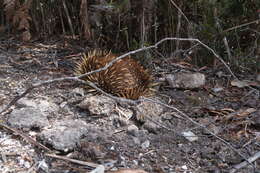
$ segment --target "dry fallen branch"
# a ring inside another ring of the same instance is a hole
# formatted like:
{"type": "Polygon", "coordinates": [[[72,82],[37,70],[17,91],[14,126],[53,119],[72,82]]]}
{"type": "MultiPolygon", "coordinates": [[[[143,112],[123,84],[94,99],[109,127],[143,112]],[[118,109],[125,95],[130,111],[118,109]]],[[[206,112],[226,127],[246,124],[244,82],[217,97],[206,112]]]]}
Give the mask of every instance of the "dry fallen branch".
{"type": "Polygon", "coordinates": [[[18,135],[31,144],[40,148],[46,151],[50,152],[53,150],[51,150],[45,146],[40,143],[36,141],[32,138],[29,136],[28,136],[20,131],[17,130],[1,123],[0,124],[0,128],[2,128],[6,129],[10,131],[14,134],[18,135]]]}
{"type": "Polygon", "coordinates": [[[69,158],[64,156],[61,156],[53,154],[45,154],[46,156],[58,159],[64,160],[69,162],[78,164],[90,167],[91,168],[95,168],[99,166],[99,165],[94,163],[82,161],[74,159],[69,158]]]}
{"type": "Polygon", "coordinates": [[[230,173],[234,173],[240,169],[248,165],[248,163],[252,163],[253,162],[259,158],[260,158],[260,151],[256,153],[251,157],[249,158],[245,161],[241,162],[241,163],[234,166],[234,169],[231,170],[230,173]]]}
{"type": "Polygon", "coordinates": [[[230,28],[223,31],[223,33],[238,29],[239,28],[253,24],[258,23],[260,22],[260,19],[259,19],[246,23],[236,26],[230,28]]]}

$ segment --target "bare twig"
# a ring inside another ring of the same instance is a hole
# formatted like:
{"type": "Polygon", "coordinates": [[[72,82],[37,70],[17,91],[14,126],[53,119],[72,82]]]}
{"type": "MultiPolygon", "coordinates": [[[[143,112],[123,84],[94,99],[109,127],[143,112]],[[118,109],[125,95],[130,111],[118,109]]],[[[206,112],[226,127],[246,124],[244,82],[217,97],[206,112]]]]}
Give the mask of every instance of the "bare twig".
{"type": "Polygon", "coordinates": [[[256,19],[258,20],[252,21],[247,23],[232,27],[232,28],[227,29],[223,31],[223,33],[228,32],[232,30],[234,30],[245,26],[260,22],[260,19],[256,19]]]}
{"type": "MultiPolygon", "coordinates": [[[[176,31],[176,37],[179,37],[180,36],[181,22],[181,18],[182,16],[180,12],[178,12],[178,21],[176,31]]],[[[176,42],[176,48],[175,52],[179,52],[180,41],[178,39],[176,42]]],[[[179,56],[179,53],[176,55],[179,56]]]]}
{"type": "Polygon", "coordinates": [[[36,146],[46,151],[51,152],[51,150],[45,146],[40,143],[36,141],[32,138],[29,136],[28,136],[20,131],[19,131],[4,124],[0,123],[0,128],[3,128],[8,130],[15,134],[19,135],[20,136],[24,139],[31,144],[36,146]]]}
{"type": "Polygon", "coordinates": [[[173,0],[170,0],[170,1],[174,6],[184,17],[186,21],[190,24],[190,22],[188,18],[186,16],[182,11],[173,0]]]}
{"type": "Polygon", "coordinates": [[[239,164],[235,165],[233,169],[231,171],[230,169],[230,173],[234,173],[240,169],[248,165],[248,163],[252,163],[253,162],[259,158],[260,158],[260,151],[256,153],[251,157],[247,159],[247,160],[242,162],[239,164]]]}
{"type": "Polygon", "coordinates": [[[46,156],[54,158],[63,160],[74,163],[90,167],[91,168],[95,168],[99,166],[99,165],[94,163],[82,161],[74,159],[69,158],[64,156],[61,156],[53,154],[45,154],[46,156]]]}

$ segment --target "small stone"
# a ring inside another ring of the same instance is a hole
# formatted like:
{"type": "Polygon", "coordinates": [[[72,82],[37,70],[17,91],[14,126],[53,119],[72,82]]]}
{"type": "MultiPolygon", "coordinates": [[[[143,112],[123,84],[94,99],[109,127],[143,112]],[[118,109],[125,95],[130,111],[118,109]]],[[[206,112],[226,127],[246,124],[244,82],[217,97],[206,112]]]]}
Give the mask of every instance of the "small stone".
{"type": "Polygon", "coordinates": [[[84,93],[84,89],[82,88],[75,88],[72,90],[72,94],[79,95],[80,96],[84,96],[85,94],[84,93]]]}
{"type": "Polygon", "coordinates": [[[36,108],[40,110],[44,113],[48,113],[49,114],[55,112],[56,112],[60,109],[59,108],[56,104],[52,102],[50,98],[43,99],[37,98],[39,99],[33,99],[24,98],[20,99],[17,103],[17,105],[20,107],[31,107],[36,108]]]}
{"type": "Polygon", "coordinates": [[[93,170],[89,173],[104,173],[105,171],[105,167],[102,165],[97,166],[94,170],[93,170]]]}
{"type": "Polygon", "coordinates": [[[192,89],[202,87],[204,84],[205,86],[206,79],[205,75],[201,73],[189,73],[179,72],[181,73],[174,74],[170,74],[166,76],[166,79],[170,86],[170,87],[175,88],[192,89]]]}
{"type": "Polygon", "coordinates": [[[141,144],[142,149],[146,149],[149,148],[150,144],[150,142],[151,141],[147,140],[141,144]]]}
{"type": "Polygon", "coordinates": [[[198,136],[196,136],[193,132],[189,131],[187,132],[182,132],[182,134],[185,138],[191,142],[198,140],[198,136]]]}
{"type": "Polygon", "coordinates": [[[134,144],[139,146],[141,143],[140,139],[136,137],[133,137],[134,144]]]}
{"type": "Polygon", "coordinates": [[[67,104],[67,102],[62,102],[60,105],[61,108],[64,108],[67,104]]]}
{"type": "Polygon", "coordinates": [[[83,135],[87,135],[88,133],[88,129],[90,129],[93,127],[88,127],[86,123],[86,122],[79,120],[65,120],[63,121],[58,121],[53,124],[51,128],[47,129],[45,129],[36,137],[39,139],[43,141],[43,143],[51,145],[54,148],[58,150],[65,151],[65,152],[71,150],[76,147],[76,145],[80,140],[83,135]]]}
{"type": "Polygon", "coordinates": [[[49,122],[47,118],[46,114],[42,113],[42,111],[36,108],[28,107],[25,108],[17,109],[10,113],[9,117],[8,115],[8,121],[7,119],[8,125],[9,123],[11,127],[22,128],[30,128],[28,129],[37,128],[41,128],[49,125],[49,122]]]}
{"type": "Polygon", "coordinates": [[[45,160],[42,160],[38,162],[38,167],[42,170],[46,172],[49,172],[49,167],[45,160]]]}
{"type": "Polygon", "coordinates": [[[128,126],[127,131],[127,133],[134,136],[138,136],[138,130],[139,130],[137,126],[133,125],[129,125],[131,126],[128,126]]]}
{"type": "Polygon", "coordinates": [[[189,168],[185,165],[184,165],[180,167],[184,170],[187,170],[189,168]]]}
{"type": "Polygon", "coordinates": [[[156,103],[153,103],[148,101],[144,101],[139,104],[138,104],[136,108],[137,108],[136,117],[137,120],[142,122],[146,122],[147,118],[148,117],[152,119],[158,119],[159,116],[163,113],[164,109],[165,108],[161,105],[156,103]]]}
{"type": "Polygon", "coordinates": [[[216,88],[212,88],[212,91],[216,93],[224,90],[223,89],[222,87],[214,87],[216,88]]]}
{"type": "Polygon", "coordinates": [[[111,113],[114,109],[115,105],[115,101],[112,99],[108,97],[100,95],[96,95],[98,96],[89,96],[87,97],[80,103],[78,105],[81,109],[85,109],[89,110],[90,113],[94,115],[107,115],[111,113]]]}
{"type": "Polygon", "coordinates": [[[151,133],[153,133],[157,134],[157,132],[160,128],[160,126],[155,123],[151,121],[146,121],[143,126],[143,128],[147,130],[151,133]]]}
{"type": "Polygon", "coordinates": [[[137,166],[138,166],[138,161],[137,160],[133,160],[133,164],[137,166]]]}

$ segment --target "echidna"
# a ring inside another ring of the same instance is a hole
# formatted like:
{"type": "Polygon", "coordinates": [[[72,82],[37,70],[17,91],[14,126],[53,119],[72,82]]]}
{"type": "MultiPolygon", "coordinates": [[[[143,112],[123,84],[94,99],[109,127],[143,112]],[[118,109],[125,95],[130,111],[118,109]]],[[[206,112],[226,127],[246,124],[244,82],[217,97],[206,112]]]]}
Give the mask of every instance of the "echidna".
{"type": "MultiPolygon", "coordinates": [[[[97,73],[92,74],[81,79],[90,81],[94,83],[103,90],[111,94],[116,96],[123,97],[131,99],[137,99],[141,96],[147,96],[151,94],[149,86],[151,83],[151,77],[147,70],[142,66],[135,60],[129,56],[115,62],[114,64],[107,69],[97,73]]],[[[76,75],[80,75],[103,67],[114,59],[119,56],[110,52],[99,50],[95,50],[83,55],[81,62],[78,63],[75,69],[76,75]]]]}

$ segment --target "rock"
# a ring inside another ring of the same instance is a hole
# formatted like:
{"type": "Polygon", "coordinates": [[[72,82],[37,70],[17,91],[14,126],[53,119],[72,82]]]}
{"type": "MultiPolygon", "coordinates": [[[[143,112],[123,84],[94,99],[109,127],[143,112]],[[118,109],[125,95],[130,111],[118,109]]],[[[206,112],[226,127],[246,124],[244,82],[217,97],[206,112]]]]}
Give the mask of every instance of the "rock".
{"type": "Polygon", "coordinates": [[[27,107],[25,108],[17,109],[11,112],[9,116],[7,121],[10,126],[18,128],[30,128],[28,129],[37,128],[41,128],[49,125],[49,122],[47,118],[47,115],[45,114],[40,110],[36,108],[31,107],[27,107]]]}
{"type": "Polygon", "coordinates": [[[111,113],[114,110],[115,102],[114,100],[105,96],[99,95],[95,96],[88,96],[80,103],[78,105],[81,109],[85,109],[89,110],[90,113],[96,115],[107,115],[111,113]]]}
{"type": "Polygon", "coordinates": [[[139,130],[137,126],[133,125],[130,125],[127,129],[127,133],[136,137],[138,136],[138,130],[139,130]]]}
{"type": "Polygon", "coordinates": [[[91,160],[96,162],[97,161],[104,158],[105,155],[106,157],[106,152],[104,146],[101,144],[100,146],[100,142],[89,142],[88,139],[86,140],[81,140],[77,146],[76,151],[70,154],[70,158],[81,160],[91,160]]]}
{"type": "Polygon", "coordinates": [[[147,118],[148,117],[152,119],[156,119],[163,113],[164,109],[164,107],[163,106],[156,103],[151,102],[147,101],[145,101],[141,102],[141,103],[137,105],[136,110],[137,108],[136,114],[136,118],[137,120],[145,122],[147,118]]]}
{"type": "Polygon", "coordinates": [[[65,120],[63,121],[58,121],[54,123],[50,129],[46,129],[41,132],[37,137],[39,139],[43,141],[43,143],[51,145],[54,148],[58,150],[66,151],[71,150],[76,147],[76,145],[80,140],[82,136],[88,133],[88,129],[92,127],[87,126],[86,122],[79,120],[65,120]]]}
{"type": "Polygon", "coordinates": [[[183,136],[184,137],[191,142],[198,140],[198,136],[193,133],[194,132],[188,131],[187,132],[183,132],[181,133],[183,136]]]}
{"type": "Polygon", "coordinates": [[[38,168],[44,172],[49,172],[49,167],[45,160],[44,159],[40,161],[38,161],[38,168]]]}
{"type": "Polygon", "coordinates": [[[151,141],[147,140],[141,144],[142,149],[146,149],[149,148],[150,144],[150,142],[151,141]]]}
{"type": "Polygon", "coordinates": [[[161,127],[159,125],[152,121],[147,121],[143,124],[143,128],[147,130],[148,132],[157,134],[158,131],[161,127]]]}
{"type": "Polygon", "coordinates": [[[213,92],[217,93],[223,91],[225,89],[222,87],[215,87],[211,89],[213,92]]]}
{"type": "Polygon", "coordinates": [[[86,95],[84,93],[84,89],[82,88],[74,88],[71,93],[77,95],[82,96],[86,95]]]}
{"type": "Polygon", "coordinates": [[[174,74],[170,74],[166,76],[166,79],[170,86],[170,87],[175,88],[191,89],[198,88],[204,85],[205,83],[205,75],[201,73],[187,73],[179,72],[181,73],[174,74]]]}
{"type": "Polygon", "coordinates": [[[136,137],[133,137],[133,141],[134,145],[140,145],[141,143],[140,139],[136,137]]]}
{"type": "Polygon", "coordinates": [[[48,114],[56,112],[59,110],[58,104],[57,106],[56,104],[52,102],[50,98],[43,99],[39,98],[35,99],[21,98],[22,99],[18,100],[17,105],[19,107],[32,107],[40,110],[44,113],[50,113],[48,114]]]}
{"type": "Polygon", "coordinates": [[[102,165],[97,166],[94,170],[93,170],[89,173],[104,173],[105,171],[105,167],[102,165]]]}

